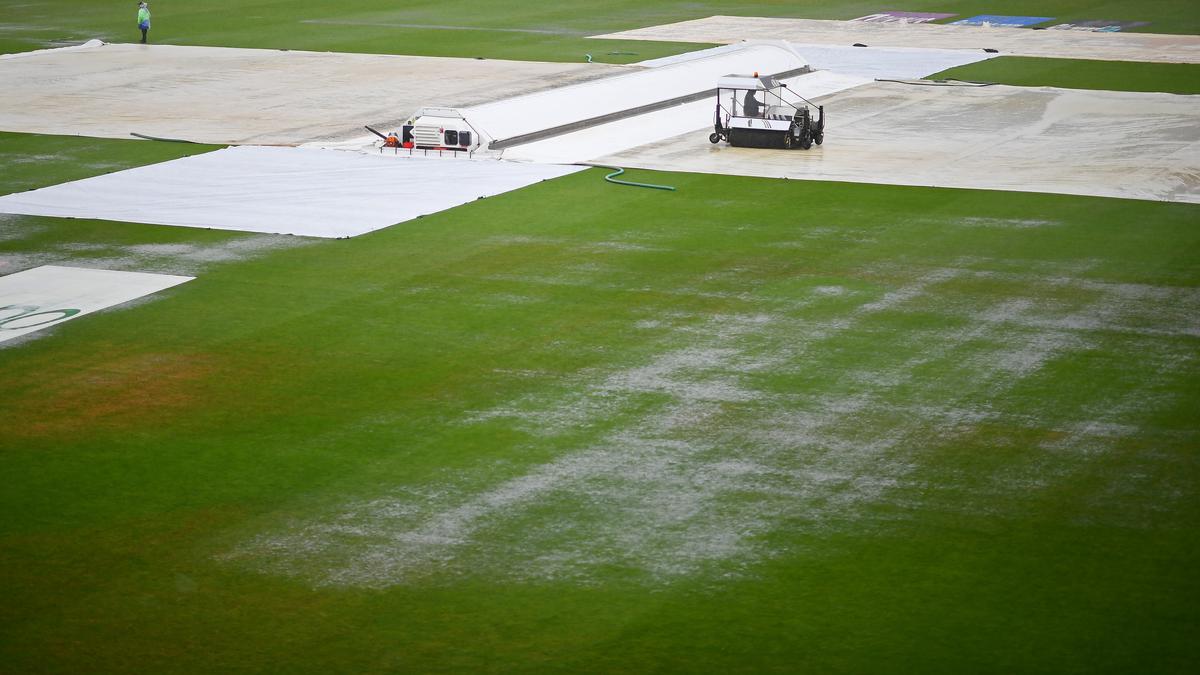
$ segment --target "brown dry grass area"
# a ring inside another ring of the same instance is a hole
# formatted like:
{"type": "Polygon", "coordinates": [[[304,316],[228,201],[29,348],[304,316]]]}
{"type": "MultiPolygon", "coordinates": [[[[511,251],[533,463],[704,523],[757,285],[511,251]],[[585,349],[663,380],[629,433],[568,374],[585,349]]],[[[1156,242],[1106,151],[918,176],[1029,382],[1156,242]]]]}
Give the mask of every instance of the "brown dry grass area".
{"type": "Polygon", "coordinates": [[[25,377],[25,382],[12,382],[23,392],[18,400],[10,402],[0,413],[0,421],[11,433],[27,438],[49,439],[103,432],[129,431],[161,424],[175,418],[193,406],[200,395],[201,383],[212,379],[218,371],[213,357],[202,354],[174,354],[152,353],[89,359],[97,365],[72,373],[60,374],[51,379],[36,382],[37,371],[25,377]]]}

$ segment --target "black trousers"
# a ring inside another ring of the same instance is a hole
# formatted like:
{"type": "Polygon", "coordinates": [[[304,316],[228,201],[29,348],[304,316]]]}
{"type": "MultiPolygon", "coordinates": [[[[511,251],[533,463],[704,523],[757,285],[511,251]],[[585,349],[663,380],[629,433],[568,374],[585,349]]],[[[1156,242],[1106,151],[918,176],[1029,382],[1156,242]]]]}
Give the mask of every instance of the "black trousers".
{"type": "Polygon", "coordinates": [[[148,28],[141,28],[142,38],[141,43],[146,43],[147,41],[148,28]]]}

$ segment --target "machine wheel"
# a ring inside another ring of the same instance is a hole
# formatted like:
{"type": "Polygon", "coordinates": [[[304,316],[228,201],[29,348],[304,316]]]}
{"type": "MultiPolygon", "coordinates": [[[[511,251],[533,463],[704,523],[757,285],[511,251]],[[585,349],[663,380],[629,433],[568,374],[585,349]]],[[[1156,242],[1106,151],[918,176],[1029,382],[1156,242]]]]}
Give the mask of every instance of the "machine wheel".
{"type": "MultiPolygon", "coordinates": [[[[807,116],[804,116],[798,126],[799,133],[794,140],[796,145],[805,150],[811,148],[813,141],[813,133],[810,120],[807,116]]],[[[793,137],[789,134],[789,140],[793,137]]]]}
{"type": "Polygon", "coordinates": [[[819,146],[822,145],[823,141],[823,133],[819,133],[814,136],[814,140],[815,144],[819,146]]]}
{"type": "Polygon", "coordinates": [[[721,134],[714,132],[709,135],[709,139],[710,143],[715,144],[719,143],[721,139],[721,134]]]}
{"type": "Polygon", "coordinates": [[[788,131],[786,147],[793,147],[797,145],[802,149],[806,150],[811,148],[814,138],[814,134],[812,122],[809,112],[806,108],[801,110],[793,123],[793,127],[788,131]]]}

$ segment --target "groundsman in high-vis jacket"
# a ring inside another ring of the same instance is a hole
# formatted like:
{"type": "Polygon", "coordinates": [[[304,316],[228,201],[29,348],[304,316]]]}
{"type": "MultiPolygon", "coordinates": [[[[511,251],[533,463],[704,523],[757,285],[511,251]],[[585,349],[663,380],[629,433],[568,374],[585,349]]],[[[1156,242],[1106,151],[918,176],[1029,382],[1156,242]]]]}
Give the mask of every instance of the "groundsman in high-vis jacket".
{"type": "Polygon", "coordinates": [[[150,11],[146,2],[140,2],[137,17],[137,23],[142,35],[141,43],[147,43],[147,37],[150,26],[150,20],[151,16],[150,11]]]}

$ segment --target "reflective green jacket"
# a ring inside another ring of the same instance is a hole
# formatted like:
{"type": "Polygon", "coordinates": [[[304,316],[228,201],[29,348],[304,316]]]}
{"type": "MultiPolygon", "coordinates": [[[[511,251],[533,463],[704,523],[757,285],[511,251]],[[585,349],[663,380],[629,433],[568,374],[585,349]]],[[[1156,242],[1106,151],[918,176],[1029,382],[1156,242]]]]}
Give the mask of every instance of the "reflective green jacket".
{"type": "Polygon", "coordinates": [[[150,21],[150,11],[146,8],[139,8],[137,19],[139,25],[150,21]]]}

